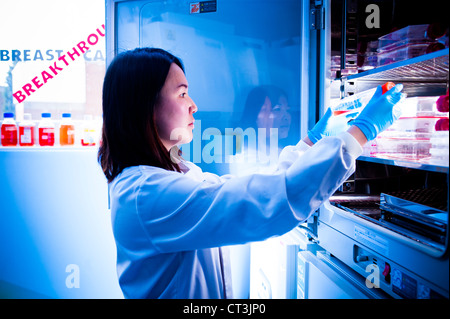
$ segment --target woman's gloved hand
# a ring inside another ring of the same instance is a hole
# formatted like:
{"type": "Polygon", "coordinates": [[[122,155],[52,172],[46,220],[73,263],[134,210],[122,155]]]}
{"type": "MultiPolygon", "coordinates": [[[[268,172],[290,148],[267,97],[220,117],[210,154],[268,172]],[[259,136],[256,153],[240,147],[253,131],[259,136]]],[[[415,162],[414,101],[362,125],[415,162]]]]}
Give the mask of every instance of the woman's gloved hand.
{"type": "Polygon", "coordinates": [[[356,117],[360,112],[356,110],[353,110],[350,112],[338,115],[333,115],[331,108],[329,108],[324,115],[308,133],[309,138],[315,145],[318,141],[325,136],[335,136],[342,132],[346,131],[349,127],[348,122],[356,117]]]}
{"type": "Polygon", "coordinates": [[[363,133],[366,137],[368,141],[375,139],[378,134],[388,128],[396,120],[400,117],[401,111],[397,104],[407,96],[401,92],[403,85],[398,83],[397,85],[384,94],[382,94],[381,86],[378,86],[374,95],[367,105],[362,111],[361,114],[350,124],[357,126],[363,133]]]}

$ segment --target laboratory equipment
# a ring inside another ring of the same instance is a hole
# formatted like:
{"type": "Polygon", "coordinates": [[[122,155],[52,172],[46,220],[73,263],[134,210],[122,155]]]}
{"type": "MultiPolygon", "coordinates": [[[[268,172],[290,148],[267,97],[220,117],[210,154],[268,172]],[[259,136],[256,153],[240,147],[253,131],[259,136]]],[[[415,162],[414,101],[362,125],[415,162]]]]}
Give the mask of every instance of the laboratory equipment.
{"type": "MultiPolygon", "coordinates": [[[[371,89],[356,93],[341,100],[335,101],[335,104],[331,106],[333,111],[333,115],[338,115],[349,112],[355,110],[360,111],[366,106],[373,96],[377,88],[373,88],[371,89]]],[[[396,85],[392,82],[387,82],[381,86],[382,90],[382,95],[388,91],[396,85]]]]}
{"type": "MultiPolygon", "coordinates": [[[[448,114],[437,108],[436,102],[448,89],[448,51],[443,37],[436,35],[429,37],[429,25],[444,21],[444,17],[425,6],[421,16],[412,15],[403,21],[397,31],[391,31],[392,25],[385,21],[384,26],[377,30],[369,30],[359,23],[356,37],[354,29],[369,2],[343,1],[324,1],[320,7],[331,14],[330,25],[316,32],[327,39],[319,51],[326,56],[330,51],[344,57],[362,48],[378,46],[376,67],[360,69],[358,74],[345,75],[345,70],[336,70],[341,77],[330,82],[319,82],[319,88],[324,90],[324,100],[340,100],[371,89],[388,81],[402,84],[408,97],[401,106],[403,116],[366,146],[365,154],[357,159],[355,172],[317,213],[317,223],[310,223],[312,228],[317,227],[318,251],[302,258],[298,263],[314,270],[312,258],[316,258],[327,264],[321,273],[328,274],[330,268],[339,271],[340,275],[370,298],[449,298],[448,255],[448,161],[448,132],[436,130],[436,122],[448,119],[448,114]],[[437,42],[442,44],[427,51],[428,46],[437,42]],[[421,50],[414,53],[415,46],[419,46],[421,50]],[[430,22],[425,25],[418,20],[430,22]]],[[[391,8],[394,13],[392,22],[397,23],[398,15],[405,6],[397,2],[395,9],[386,1],[382,1],[379,8],[391,8]]],[[[336,291],[336,296],[346,296],[342,292],[336,291]]],[[[343,59],[341,69],[347,67],[343,59]]],[[[326,68],[326,58],[321,61],[326,68]]],[[[328,287],[334,287],[331,279],[328,287]]]]}

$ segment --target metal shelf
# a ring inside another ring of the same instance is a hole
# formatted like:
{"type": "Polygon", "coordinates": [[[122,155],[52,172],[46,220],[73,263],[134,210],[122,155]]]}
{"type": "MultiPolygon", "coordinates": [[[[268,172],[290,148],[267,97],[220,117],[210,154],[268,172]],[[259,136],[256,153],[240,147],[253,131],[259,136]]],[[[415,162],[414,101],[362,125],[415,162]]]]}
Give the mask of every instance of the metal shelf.
{"type": "Polygon", "coordinates": [[[381,66],[371,70],[366,71],[346,77],[347,80],[362,80],[367,81],[371,80],[382,81],[391,81],[400,83],[405,82],[444,82],[448,80],[449,68],[449,48],[406,60],[397,62],[387,65],[381,66]]]}
{"type": "Polygon", "coordinates": [[[449,166],[437,165],[424,162],[416,162],[398,159],[390,159],[377,157],[361,156],[357,160],[382,164],[386,164],[396,166],[416,169],[434,172],[446,173],[447,175],[449,172],[449,166]]]}
{"type": "Polygon", "coordinates": [[[403,90],[409,97],[418,96],[427,96],[440,95],[444,94],[448,88],[449,64],[449,48],[417,57],[383,66],[346,77],[341,77],[342,90],[345,96],[349,93],[355,93],[370,89],[389,81],[396,83],[401,83],[405,86],[403,90]]]}

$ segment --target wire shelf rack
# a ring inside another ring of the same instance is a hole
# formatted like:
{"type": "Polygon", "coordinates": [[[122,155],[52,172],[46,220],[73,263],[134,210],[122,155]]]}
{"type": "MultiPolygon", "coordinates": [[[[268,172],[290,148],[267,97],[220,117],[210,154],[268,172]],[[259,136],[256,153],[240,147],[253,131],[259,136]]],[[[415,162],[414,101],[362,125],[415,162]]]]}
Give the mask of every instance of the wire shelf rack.
{"type": "Polygon", "coordinates": [[[444,82],[448,81],[449,71],[449,48],[406,60],[397,62],[360,73],[359,74],[351,75],[346,78],[348,81],[353,80],[359,80],[368,81],[373,80],[378,81],[409,82],[429,82],[433,83],[438,82],[444,82]]]}
{"type": "Polygon", "coordinates": [[[396,83],[402,83],[404,86],[403,92],[411,97],[416,96],[428,96],[443,95],[448,88],[449,72],[449,48],[417,57],[383,66],[346,77],[341,77],[341,91],[344,96],[367,90],[390,81],[396,83]]]}

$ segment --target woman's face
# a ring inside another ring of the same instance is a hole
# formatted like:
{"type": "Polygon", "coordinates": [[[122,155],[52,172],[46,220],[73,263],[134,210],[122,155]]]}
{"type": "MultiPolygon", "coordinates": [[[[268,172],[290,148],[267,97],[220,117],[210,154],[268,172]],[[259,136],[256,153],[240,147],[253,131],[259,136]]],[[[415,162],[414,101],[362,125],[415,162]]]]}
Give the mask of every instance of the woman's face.
{"type": "Polygon", "coordinates": [[[257,124],[258,128],[265,128],[268,137],[270,134],[270,128],[278,128],[278,138],[282,139],[287,137],[290,128],[291,120],[291,116],[289,112],[289,107],[285,96],[280,96],[276,103],[272,103],[270,99],[266,96],[265,101],[257,117],[257,124]]]}
{"type": "Polygon", "coordinates": [[[168,151],[174,146],[191,142],[193,136],[192,131],[194,127],[194,122],[193,113],[197,112],[197,107],[188,94],[188,83],[182,69],[174,63],[172,63],[164,85],[161,90],[159,99],[155,109],[155,121],[160,139],[168,151]]]}

